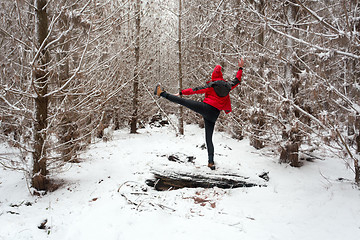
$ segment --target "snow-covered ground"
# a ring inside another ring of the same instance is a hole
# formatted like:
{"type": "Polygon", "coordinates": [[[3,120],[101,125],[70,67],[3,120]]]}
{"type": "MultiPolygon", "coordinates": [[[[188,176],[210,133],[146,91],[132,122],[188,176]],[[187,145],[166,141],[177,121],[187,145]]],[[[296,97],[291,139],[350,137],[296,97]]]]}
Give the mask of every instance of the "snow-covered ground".
{"type": "Polygon", "coordinates": [[[353,173],[347,169],[341,160],[329,157],[326,153],[316,153],[324,159],[306,163],[302,168],[294,168],[278,163],[278,159],[261,151],[257,151],[250,146],[248,140],[239,141],[231,138],[225,133],[215,132],[214,139],[218,171],[236,173],[255,178],[263,172],[269,172],[270,179],[266,187],[260,187],[229,189],[186,189],[158,192],[145,185],[145,180],[151,177],[150,168],[166,168],[186,171],[209,172],[206,166],[206,151],[199,147],[204,143],[203,130],[193,125],[187,125],[185,137],[176,137],[174,131],[167,127],[141,129],[138,134],[128,134],[127,130],[115,131],[112,141],[95,143],[81,155],[82,163],[71,165],[68,170],[55,176],[63,185],[56,191],[41,197],[30,195],[24,177],[21,173],[0,169],[0,240],[10,240],[34,239],[79,240],[104,239],[102,240],[122,239],[208,239],[296,239],[339,239],[356,240],[360,239],[360,191],[352,184],[353,173]],[[196,156],[195,163],[187,163],[181,164],[169,162],[166,157],[171,154],[196,156]],[[37,228],[47,219],[44,229],[37,228]]]}

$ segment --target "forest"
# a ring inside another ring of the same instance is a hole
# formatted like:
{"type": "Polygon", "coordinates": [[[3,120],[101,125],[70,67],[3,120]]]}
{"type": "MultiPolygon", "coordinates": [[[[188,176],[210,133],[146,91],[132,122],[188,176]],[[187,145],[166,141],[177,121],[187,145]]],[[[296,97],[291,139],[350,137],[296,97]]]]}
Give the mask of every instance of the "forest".
{"type": "MultiPolygon", "coordinates": [[[[180,107],[176,107],[154,97],[153,90],[156,83],[161,83],[169,93],[176,93],[182,89],[201,85],[208,80],[215,65],[222,65],[225,79],[232,80],[237,70],[237,62],[242,56],[245,61],[241,86],[231,91],[232,114],[221,114],[215,130],[227,132],[235,139],[249,138],[254,149],[270,148],[279,161],[301,169],[303,159],[312,159],[314,150],[324,149],[339,157],[354,174],[353,183],[360,183],[360,2],[356,0],[270,0],[218,0],[214,1],[196,0],[182,1],[146,0],[2,0],[0,4],[0,141],[17,150],[15,154],[0,154],[0,166],[24,173],[34,191],[47,191],[51,183],[51,175],[58,171],[66,164],[78,162],[79,153],[88,147],[95,138],[109,139],[113,130],[126,129],[133,135],[156,118],[166,120],[178,135],[187,135],[183,125],[190,124],[204,125],[202,119],[194,113],[180,107]]],[[[201,101],[204,96],[196,96],[192,98],[201,101]]]]}

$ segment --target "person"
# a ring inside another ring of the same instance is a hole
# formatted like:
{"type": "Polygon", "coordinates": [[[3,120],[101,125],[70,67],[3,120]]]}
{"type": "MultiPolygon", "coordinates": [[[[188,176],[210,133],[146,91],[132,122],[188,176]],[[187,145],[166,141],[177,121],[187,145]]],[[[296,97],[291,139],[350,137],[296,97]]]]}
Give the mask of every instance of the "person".
{"type": "Polygon", "coordinates": [[[186,107],[202,115],[205,127],[205,137],[208,155],[208,166],[211,170],[215,170],[214,153],[214,147],[212,139],[213,134],[216,121],[221,111],[224,110],[226,114],[230,113],[232,111],[229,93],[230,91],[240,84],[241,80],[244,63],[243,57],[238,62],[239,69],[234,80],[228,82],[223,79],[222,68],[220,65],[216,65],[211,76],[211,80],[206,82],[206,85],[200,87],[184,89],[176,94],[169,94],[162,88],[160,84],[157,84],[153,94],[163,98],[186,107]],[[191,95],[194,94],[206,94],[203,102],[196,101],[179,97],[179,95],[191,95]]]}

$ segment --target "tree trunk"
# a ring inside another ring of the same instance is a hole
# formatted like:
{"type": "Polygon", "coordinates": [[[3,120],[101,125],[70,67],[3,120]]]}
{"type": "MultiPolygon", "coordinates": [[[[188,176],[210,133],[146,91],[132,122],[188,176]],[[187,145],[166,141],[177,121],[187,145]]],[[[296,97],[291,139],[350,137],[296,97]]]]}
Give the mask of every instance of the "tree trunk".
{"type": "MultiPolygon", "coordinates": [[[[259,32],[257,38],[257,42],[258,42],[260,46],[264,46],[265,30],[263,26],[260,26],[259,28],[259,32]]],[[[260,1],[255,1],[255,6],[257,10],[260,14],[265,15],[265,1],[263,0],[258,0],[260,1]]],[[[265,55],[261,55],[259,59],[259,75],[264,78],[265,59],[265,55]]]]}
{"type": "Polygon", "coordinates": [[[355,140],[357,147],[356,151],[357,155],[357,156],[354,157],[354,161],[355,175],[355,181],[360,187],[360,168],[359,157],[358,157],[360,154],[360,115],[357,115],[355,119],[355,128],[357,132],[357,134],[355,138],[355,140]]]}
{"type": "Polygon", "coordinates": [[[359,187],[360,185],[360,167],[359,162],[357,158],[354,159],[355,176],[355,182],[356,182],[359,187]]]}
{"type": "MultiPolygon", "coordinates": [[[[250,144],[252,146],[256,149],[260,149],[266,146],[262,139],[265,122],[265,115],[263,110],[258,111],[254,111],[251,116],[250,120],[252,129],[250,139],[251,139],[250,144]]],[[[264,78],[265,60],[265,54],[260,54],[258,65],[258,71],[260,78],[264,78]]],[[[262,15],[266,14],[265,13],[265,0],[261,0],[257,1],[251,1],[257,11],[262,15]]],[[[264,46],[265,30],[263,26],[260,26],[256,41],[260,46],[264,46]]],[[[257,94],[257,101],[262,107],[264,104],[264,97],[262,93],[257,94]]]]}
{"type": "MultiPolygon", "coordinates": [[[[76,153],[79,149],[79,144],[75,141],[79,136],[79,132],[78,128],[76,124],[76,119],[77,113],[72,111],[70,112],[66,103],[62,106],[64,106],[60,114],[60,122],[59,126],[58,135],[59,140],[63,146],[61,149],[62,160],[66,162],[77,162],[76,153]]],[[[61,40],[61,46],[57,55],[57,61],[60,63],[59,68],[59,76],[58,83],[59,87],[66,83],[70,76],[70,64],[69,57],[67,56],[70,50],[70,41],[69,43],[70,35],[61,40]]],[[[59,22],[59,29],[69,29],[69,21],[68,16],[64,15],[59,22]]],[[[66,97],[69,99],[65,100],[71,102],[75,97],[70,95],[62,95],[59,100],[60,106],[66,97]]],[[[65,2],[61,3],[65,5],[65,2]]]]}
{"type": "Polygon", "coordinates": [[[265,114],[264,111],[260,110],[259,111],[255,111],[251,116],[250,121],[253,127],[252,131],[252,135],[250,138],[250,145],[252,146],[256,149],[260,149],[264,147],[265,147],[264,141],[261,139],[262,133],[265,127],[266,122],[265,118],[265,114]]]}
{"type": "MultiPolygon", "coordinates": [[[[295,62],[293,58],[293,52],[295,51],[294,40],[288,37],[285,44],[286,50],[286,59],[287,61],[285,65],[285,79],[286,83],[290,86],[290,93],[286,95],[290,98],[292,98],[295,103],[298,104],[299,100],[298,101],[299,83],[298,78],[297,71],[295,67],[295,62]]],[[[284,135],[287,135],[288,141],[282,149],[280,156],[281,163],[282,162],[290,163],[291,166],[296,167],[300,167],[298,152],[301,144],[301,137],[297,126],[293,126],[291,130],[284,135]]],[[[296,24],[298,9],[297,5],[295,4],[295,0],[286,1],[285,9],[286,13],[286,19],[288,23],[288,26],[286,30],[287,34],[293,36],[298,37],[298,31],[293,29],[296,24]]],[[[294,109],[294,114],[296,118],[300,118],[300,114],[298,110],[294,109]]],[[[290,118],[290,125],[292,120],[290,118]]]]}
{"type": "Polygon", "coordinates": [[[135,133],[137,132],[138,112],[138,104],[139,86],[138,88],[139,82],[139,71],[140,49],[140,31],[141,9],[141,2],[142,1],[138,0],[136,2],[136,8],[135,12],[136,18],[135,17],[136,31],[135,52],[135,66],[134,73],[133,94],[133,103],[132,101],[133,112],[131,122],[131,133],[135,133]]]}
{"type": "MultiPolygon", "coordinates": [[[[178,65],[179,71],[179,92],[183,89],[182,72],[182,47],[181,49],[182,37],[181,23],[182,19],[182,0],[179,0],[179,6],[178,33],[178,51],[179,61],[178,65]]],[[[183,112],[183,108],[180,104],[179,109],[179,132],[182,136],[184,133],[184,125],[183,112]]]]}
{"type": "MultiPolygon", "coordinates": [[[[47,147],[45,142],[46,140],[47,123],[48,113],[48,97],[46,97],[48,86],[47,79],[48,81],[48,73],[46,67],[49,61],[49,55],[45,48],[41,48],[33,67],[34,87],[36,94],[34,106],[34,120],[33,129],[34,141],[32,186],[38,190],[47,190],[46,182],[47,168],[46,157],[47,147]]],[[[48,21],[46,9],[47,0],[35,0],[35,29],[36,41],[38,49],[43,45],[48,33],[48,21]]]]}
{"type": "Polygon", "coordinates": [[[301,163],[299,161],[299,156],[298,154],[301,143],[301,136],[299,131],[298,126],[294,125],[296,126],[292,128],[289,133],[285,132],[287,139],[288,137],[288,141],[285,146],[284,148],[283,146],[281,152],[280,157],[280,161],[283,163],[289,163],[293,167],[301,167],[301,163]]]}
{"type": "Polygon", "coordinates": [[[299,161],[298,152],[299,148],[299,144],[297,143],[290,142],[283,148],[282,149],[280,156],[280,158],[281,162],[286,163],[290,163],[290,166],[295,167],[300,167],[301,165],[299,161]]]}

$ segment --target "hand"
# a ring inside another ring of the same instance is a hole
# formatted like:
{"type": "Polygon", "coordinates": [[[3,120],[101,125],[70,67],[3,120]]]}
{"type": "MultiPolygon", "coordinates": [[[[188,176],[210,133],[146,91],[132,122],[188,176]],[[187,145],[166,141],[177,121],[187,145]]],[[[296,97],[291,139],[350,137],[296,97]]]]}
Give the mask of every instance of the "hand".
{"type": "Polygon", "coordinates": [[[175,96],[179,96],[181,94],[177,93],[175,94],[173,95],[175,96]]]}
{"type": "Polygon", "coordinates": [[[239,68],[242,68],[244,65],[244,61],[242,57],[239,61],[238,59],[238,64],[239,68]]]}

